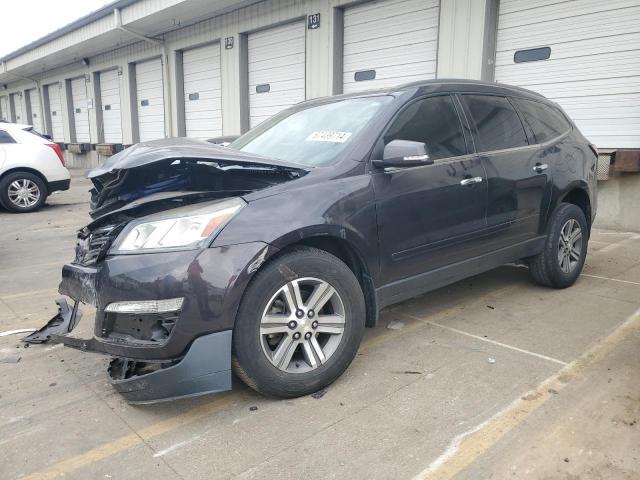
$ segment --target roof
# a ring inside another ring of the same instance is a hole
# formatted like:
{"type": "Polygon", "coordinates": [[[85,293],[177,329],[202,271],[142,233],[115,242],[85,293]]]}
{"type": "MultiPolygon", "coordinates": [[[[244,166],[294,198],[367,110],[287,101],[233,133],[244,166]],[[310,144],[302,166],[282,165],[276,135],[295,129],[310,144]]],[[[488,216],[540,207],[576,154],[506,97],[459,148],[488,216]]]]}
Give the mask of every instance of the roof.
{"type": "Polygon", "coordinates": [[[116,0],[60,28],[0,58],[0,62],[4,62],[52,41],[66,34],[102,18],[109,15],[113,15],[114,8],[123,8],[136,2],[138,0],[116,0]]]}

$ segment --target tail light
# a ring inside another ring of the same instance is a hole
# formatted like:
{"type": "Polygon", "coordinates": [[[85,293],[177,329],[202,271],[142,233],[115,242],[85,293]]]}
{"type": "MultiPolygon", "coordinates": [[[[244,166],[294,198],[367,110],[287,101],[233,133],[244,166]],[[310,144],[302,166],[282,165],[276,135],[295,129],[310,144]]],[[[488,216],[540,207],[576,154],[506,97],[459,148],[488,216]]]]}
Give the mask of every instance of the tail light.
{"type": "Polygon", "coordinates": [[[599,154],[597,147],[593,144],[591,144],[590,142],[589,147],[595,155],[596,157],[597,158],[599,154]]]}
{"type": "Polygon", "coordinates": [[[55,143],[48,143],[46,145],[54,150],[63,166],[65,165],[64,157],[61,149],[59,145],[55,143]]]}

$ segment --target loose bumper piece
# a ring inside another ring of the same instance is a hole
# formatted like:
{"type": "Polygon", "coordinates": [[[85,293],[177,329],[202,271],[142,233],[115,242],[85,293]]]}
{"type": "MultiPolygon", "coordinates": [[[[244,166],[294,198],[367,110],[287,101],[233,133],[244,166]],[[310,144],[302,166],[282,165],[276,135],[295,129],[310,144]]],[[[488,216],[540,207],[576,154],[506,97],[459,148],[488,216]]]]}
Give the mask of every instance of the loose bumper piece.
{"type": "Polygon", "coordinates": [[[55,301],[58,306],[58,312],[46,325],[35,332],[22,339],[23,342],[35,344],[44,343],[48,341],[53,337],[59,335],[65,335],[72,331],[80,319],[82,314],[78,309],[78,302],[75,302],[73,307],[69,308],[68,302],[64,299],[59,299],[55,301]]]}
{"type": "Polygon", "coordinates": [[[230,390],[232,385],[231,364],[231,346],[232,330],[210,334],[197,338],[181,360],[171,363],[150,363],[117,358],[111,361],[108,371],[112,385],[132,404],[146,404],[173,400],[230,390]]]}

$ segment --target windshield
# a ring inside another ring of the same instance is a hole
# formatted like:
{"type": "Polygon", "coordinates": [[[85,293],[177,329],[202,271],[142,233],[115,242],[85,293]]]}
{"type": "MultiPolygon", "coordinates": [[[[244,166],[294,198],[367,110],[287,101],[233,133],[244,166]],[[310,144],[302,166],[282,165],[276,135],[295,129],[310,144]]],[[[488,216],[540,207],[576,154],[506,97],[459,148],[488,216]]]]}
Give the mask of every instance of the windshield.
{"type": "Polygon", "coordinates": [[[229,145],[230,148],[263,156],[310,166],[319,166],[331,163],[350,143],[357,133],[361,131],[381,108],[393,99],[389,96],[379,96],[375,97],[352,98],[290,112],[284,112],[273,117],[263,124],[248,132],[229,145]]]}

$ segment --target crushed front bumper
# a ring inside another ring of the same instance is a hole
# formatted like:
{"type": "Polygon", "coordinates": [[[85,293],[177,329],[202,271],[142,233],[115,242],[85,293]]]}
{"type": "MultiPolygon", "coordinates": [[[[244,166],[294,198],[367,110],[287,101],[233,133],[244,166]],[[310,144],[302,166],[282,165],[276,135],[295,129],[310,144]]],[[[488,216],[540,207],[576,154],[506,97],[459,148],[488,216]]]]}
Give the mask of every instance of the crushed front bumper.
{"type": "Polygon", "coordinates": [[[74,307],[70,309],[64,299],[59,301],[59,314],[37,333],[40,341],[50,340],[75,349],[114,356],[109,371],[110,382],[131,403],[152,403],[231,389],[231,337],[236,312],[246,284],[273,247],[258,242],[196,251],[168,252],[160,254],[110,256],[95,266],[64,265],[59,292],[75,301],[74,307]],[[183,297],[182,309],[170,318],[163,314],[124,314],[111,312],[106,307],[111,303],[162,300],[183,297]],[[77,302],[93,305],[96,309],[94,335],[90,338],[79,338],[69,335],[78,320],[77,302]],[[171,324],[164,339],[146,336],[152,330],[145,327],[146,322],[162,322],[171,324]]]}

